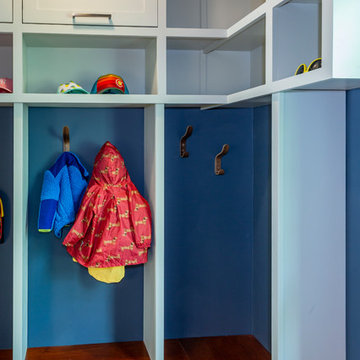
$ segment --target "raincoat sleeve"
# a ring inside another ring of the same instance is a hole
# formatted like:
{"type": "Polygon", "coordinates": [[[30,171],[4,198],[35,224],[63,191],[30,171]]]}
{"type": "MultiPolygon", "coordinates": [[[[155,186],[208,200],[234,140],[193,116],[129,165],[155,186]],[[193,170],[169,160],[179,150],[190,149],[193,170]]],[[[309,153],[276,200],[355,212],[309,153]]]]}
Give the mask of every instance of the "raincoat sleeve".
{"type": "Polygon", "coordinates": [[[38,232],[50,232],[53,228],[55,217],[57,207],[59,198],[60,190],[59,182],[55,178],[53,174],[48,169],[44,175],[41,195],[40,200],[40,204],[38,224],[38,232]]]}
{"type": "Polygon", "coordinates": [[[150,207],[146,200],[144,199],[136,188],[134,184],[129,185],[129,204],[131,212],[131,217],[132,221],[135,231],[135,244],[137,248],[145,249],[150,247],[151,243],[151,212],[150,207]]]}

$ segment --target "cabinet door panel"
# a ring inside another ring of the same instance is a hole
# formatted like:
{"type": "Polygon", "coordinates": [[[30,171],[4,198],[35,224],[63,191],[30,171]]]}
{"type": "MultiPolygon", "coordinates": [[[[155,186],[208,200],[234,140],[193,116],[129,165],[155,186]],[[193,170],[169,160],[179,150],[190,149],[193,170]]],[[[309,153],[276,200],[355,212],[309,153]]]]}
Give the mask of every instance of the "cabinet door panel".
{"type": "Polygon", "coordinates": [[[0,22],[12,22],[12,0],[0,0],[0,22]]]}
{"type": "Polygon", "coordinates": [[[87,24],[115,26],[157,26],[157,0],[56,0],[50,1],[46,0],[23,0],[23,21],[26,23],[71,24],[87,24]]]}

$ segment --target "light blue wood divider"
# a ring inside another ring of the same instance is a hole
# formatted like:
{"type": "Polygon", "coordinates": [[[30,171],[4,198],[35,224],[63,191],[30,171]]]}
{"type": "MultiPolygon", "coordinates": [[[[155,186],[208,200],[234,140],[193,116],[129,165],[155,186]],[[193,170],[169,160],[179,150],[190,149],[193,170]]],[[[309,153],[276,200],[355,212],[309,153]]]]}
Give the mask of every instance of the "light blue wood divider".
{"type": "Polygon", "coordinates": [[[345,153],[346,103],[345,92],[311,92],[285,93],[273,96],[272,139],[272,242],[272,287],[272,315],[273,319],[272,340],[272,358],[278,360],[345,360],[345,252],[346,248],[345,235],[345,168],[346,162],[345,153]]]}
{"type": "Polygon", "coordinates": [[[149,106],[145,110],[144,139],[145,192],[150,204],[152,212],[153,229],[154,239],[148,262],[145,266],[144,271],[144,342],[148,351],[151,360],[164,360],[164,247],[164,171],[164,163],[165,159],[164,150],[164,130],[165,126],[164,119],[164,105],[149,106]]]}
{"type": "Polygon", "coordinates": [[[13,238],[14,246],[13,257],[14,255],[13,266],[14,271],[13,279],[13,360],[21,360],[25,359],[27,347],[28,318],[27,314],[28,308],[28,265],[28,233],[27,229],[28,177],[28,110],[26,105],[22,104],[14,104],[14,185],[13,189],[14,193],[13,197],[14,201],[13,208],[13,238]]]}

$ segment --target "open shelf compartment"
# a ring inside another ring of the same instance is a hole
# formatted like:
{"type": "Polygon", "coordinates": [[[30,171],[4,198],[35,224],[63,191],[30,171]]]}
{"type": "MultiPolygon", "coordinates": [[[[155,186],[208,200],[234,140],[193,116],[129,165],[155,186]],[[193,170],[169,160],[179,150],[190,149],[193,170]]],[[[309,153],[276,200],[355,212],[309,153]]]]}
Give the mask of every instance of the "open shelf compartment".
{"type": "Polygon", "coordinates": [[[244,0],[240,1],[234,0],[186,0],[182,1],[174,0],[167,0],[167,27],[184,28],[228,28],[241,19],[250,13],[263,3],[265,3],[265,0],[244,0]]]}
{"type": "Polygon", "coordinates": [[[168,38],[167,43],[167,94],[218,95],[227,95],[265,84],[265,16],[254,23],[228,40],[168,38]]]}
{"type": "Polygon", "coordinates": [[[156,39],[151,37],[108,36],[67,35],[53,34],[24,34],[25,52],[24,66],[25,72],[24,93],[56,93],[59,85],[73,80],[89,92],[99,76],[112,73],[121,76],[127,85],[130,94],[157,94],[157,89],[155,72],[156,66],[156,39]]]}
{"type": "Polygon", "coordinates": [[[322,0],[294,0],[287,2],[283,2],[273,10],[273,80],[277,81],[294,75],[299,65],[304,64],[308,67],[312,61],[322,56],[322,0]]]}
{"type": "MultiPolygon", "coordinates": [[[[13,77],[13,39],[12,34],[4,33],[0,33],[0,78],[8,78],[12,79],[13,77]]],[[[0,93],[0,97],[5,97],[7,93],[0,93]]]]}

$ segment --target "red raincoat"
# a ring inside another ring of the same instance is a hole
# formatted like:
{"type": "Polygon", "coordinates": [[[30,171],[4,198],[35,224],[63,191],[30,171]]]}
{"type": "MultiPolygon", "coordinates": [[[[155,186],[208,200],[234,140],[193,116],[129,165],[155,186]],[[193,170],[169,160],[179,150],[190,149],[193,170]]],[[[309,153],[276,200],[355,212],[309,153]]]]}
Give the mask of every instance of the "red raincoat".
{"type": "Polygon", "coordinates": [[[139,264],[147,262],[147,249],[151,243],[151,212],[148,204],[138,191],[129,176],[122,157],[118,150],[110,142],[106,142],[96,157],[92,176],[84,196],[74,224],[63,242],[69,254],[85,267],[97,267],[101,268],[139,264]]]}

